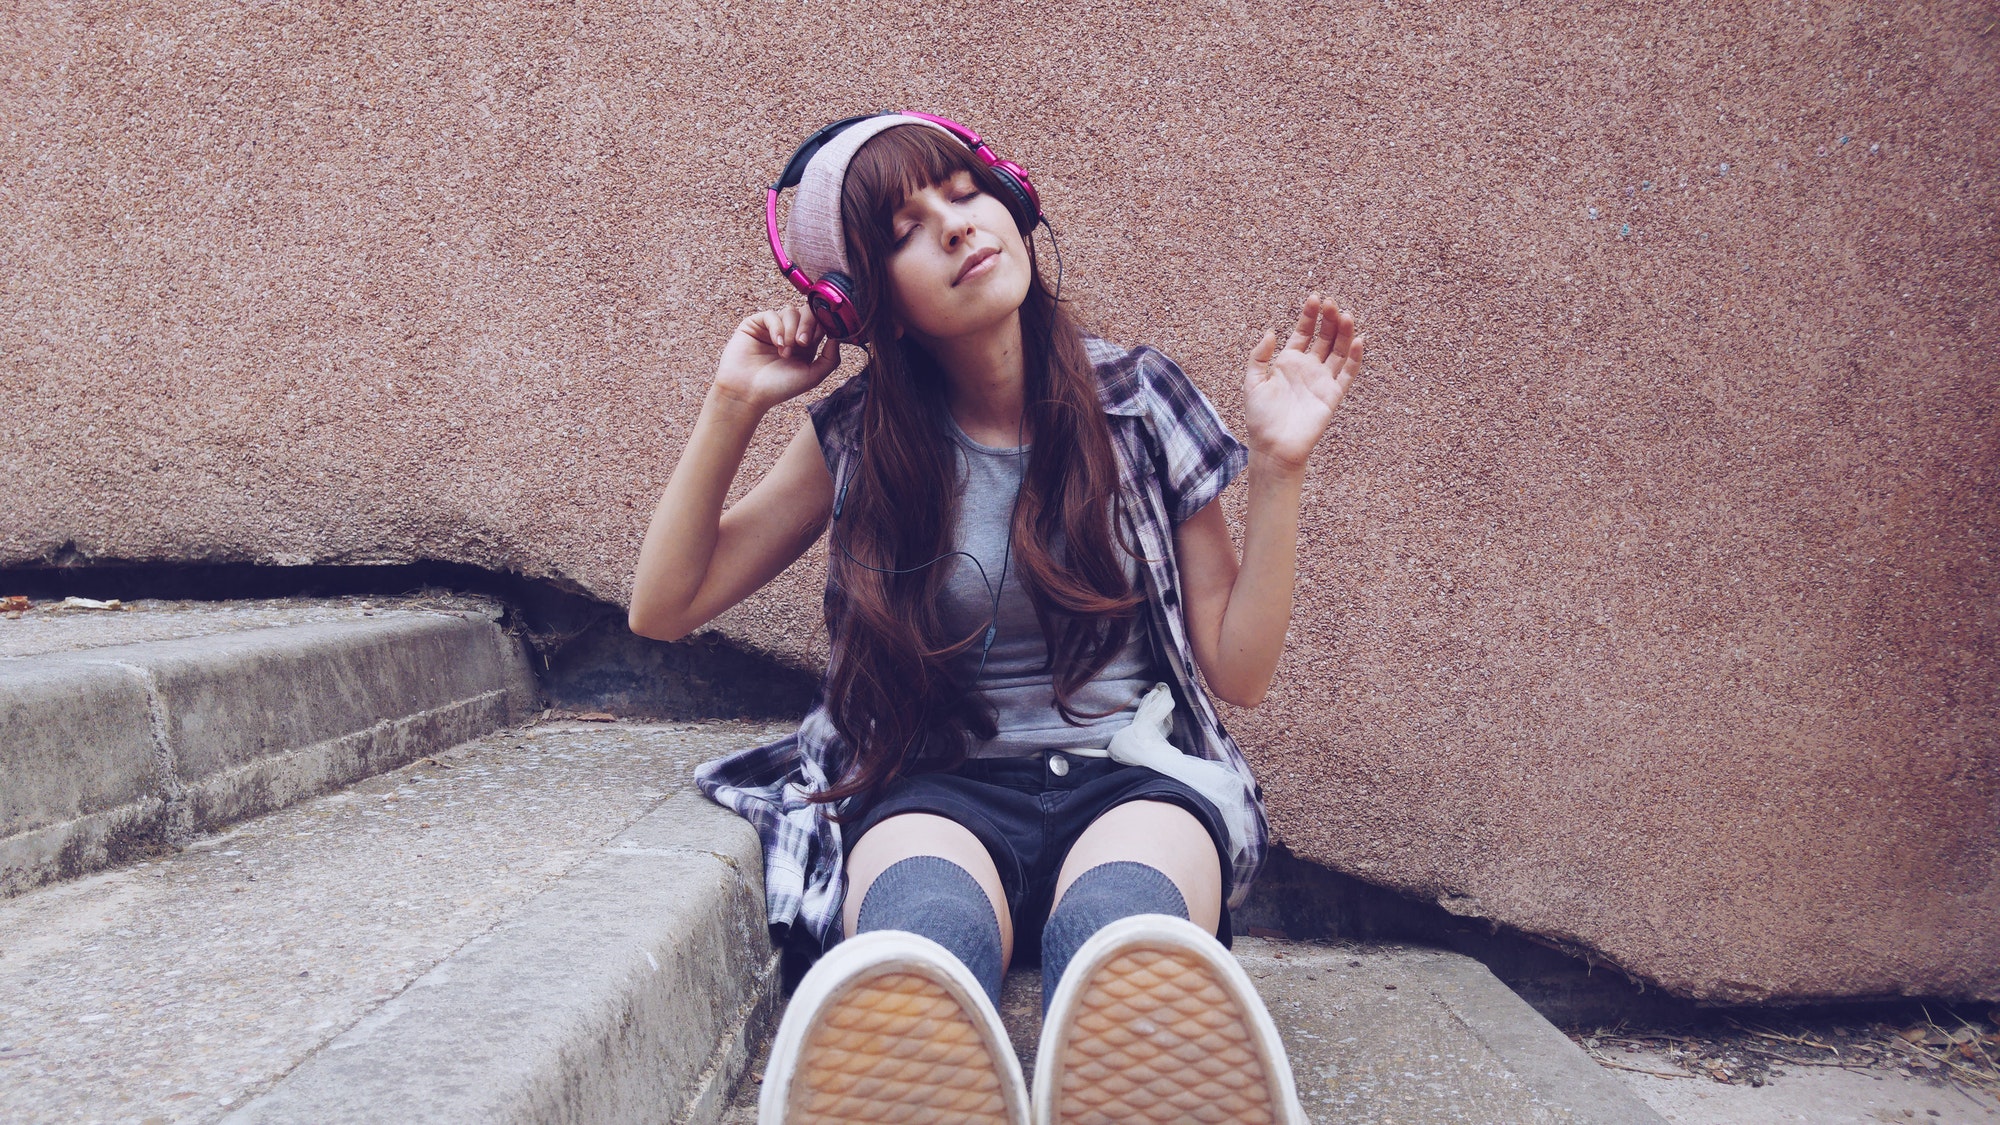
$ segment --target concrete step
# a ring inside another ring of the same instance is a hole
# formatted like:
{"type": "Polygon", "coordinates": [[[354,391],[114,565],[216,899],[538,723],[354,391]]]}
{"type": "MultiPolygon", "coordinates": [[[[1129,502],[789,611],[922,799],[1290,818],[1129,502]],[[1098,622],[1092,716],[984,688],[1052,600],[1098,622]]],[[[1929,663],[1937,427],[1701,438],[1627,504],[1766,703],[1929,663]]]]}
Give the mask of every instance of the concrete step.
{"type": "MultiPolygon", "coordinates": [[[[1270,1011],[1288,1052],[1303,1104],[1313,1125],[1666,1125],[1660,1116],[1478,962],[1453,952],[1396,944],[1341,945],[1239,938],[1233,947],[1270,1011]]],[[[1042,1020],[1039,970],[1015,970],[1003,983],[1001,1013],[1028,1081],[1032,1084],[1042,1020]]],[[[750,1072],[721,1119],[721,1125],[755,1125],[757,1094],[769,1047],[768,1037],[759,1044],[750,1072]]]]}
{"type": "Polygon", "coordinates": [[[718,1117],[774,1007],[775,967],[764,925],[757,839],[742,820],[699,797],[688,782],[693,764],[731,749],[780,736],[786,725],[549,723],[496,734],[195,841],[179,854],[30,891],[0,905],[0,1121],[328,1121],[708,1122],[718,1117]]]}
{"type": "Polygon", "coordinates": [[[0,897],[183,843],[194,835],[280,807],[519,721],[536,710],[538,695],[523,646],[499,627],[499,606],[475,598],[448,597],[218,603],[141,602],[127,611],[39,608],[0,620],[0,845],[0,897]]]}

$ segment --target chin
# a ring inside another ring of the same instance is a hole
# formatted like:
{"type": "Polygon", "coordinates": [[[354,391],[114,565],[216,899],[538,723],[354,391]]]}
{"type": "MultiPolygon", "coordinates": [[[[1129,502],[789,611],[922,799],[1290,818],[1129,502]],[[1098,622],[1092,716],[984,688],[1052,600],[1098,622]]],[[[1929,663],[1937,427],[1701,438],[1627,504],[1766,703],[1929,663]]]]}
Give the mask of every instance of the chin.
{"type": "Polygon", "coordinates": [[[914,329],[919,335],[936,339],[949,339],[975,335],[1001,324],[1018,314],[1025,300],[1026,290],[1024,286],[1019,293],[991,293],[982,295],[985,299],[970,303],[970,307],[961,307],[945,323],[914,329]]]}
{"type": "Polygon", "coordinates": [[[1031,287],[1031,278],[1027,267],[1024,263],[1017,276],[1011,276],[995,280],[999,283],[996,287],[1004,293],[1004,302],[1009,312],[1018,311],[1024,303],[1031,287]]]}
{"type": "MultiPolygon", "coordinates": [[[[929,324],[911,324],[906,320],[907,329],[920,337],[941,340],[973,335],[991,328],[1018,314],[1030,289],[1030,277],[1025,266],[1016,273],[991,277],[962,289],[945,288],[941,291],[956,299],[929,309],[936,316],[929,324]]],[[[907,316],[911,310],[906,309],[902,315],[907,316]]]]}

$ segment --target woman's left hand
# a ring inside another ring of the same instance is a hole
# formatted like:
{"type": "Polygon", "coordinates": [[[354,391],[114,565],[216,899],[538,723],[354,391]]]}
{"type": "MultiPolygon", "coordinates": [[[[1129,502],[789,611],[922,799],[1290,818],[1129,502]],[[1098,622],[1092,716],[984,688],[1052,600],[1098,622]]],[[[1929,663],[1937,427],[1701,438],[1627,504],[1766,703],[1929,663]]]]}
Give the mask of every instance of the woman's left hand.
{"type": "Polygon", "coordinates": [[[1249,447],[1294,470],[1303,468],[1360,367],[1365,337],[1356,336],[1353,317],[1316,293],[1308,297],[1298,321],[1282,350],[1278,349],[1275,330],[1267,333],[1251,352],[1245,376],[1245,402],[1249,447]]]}

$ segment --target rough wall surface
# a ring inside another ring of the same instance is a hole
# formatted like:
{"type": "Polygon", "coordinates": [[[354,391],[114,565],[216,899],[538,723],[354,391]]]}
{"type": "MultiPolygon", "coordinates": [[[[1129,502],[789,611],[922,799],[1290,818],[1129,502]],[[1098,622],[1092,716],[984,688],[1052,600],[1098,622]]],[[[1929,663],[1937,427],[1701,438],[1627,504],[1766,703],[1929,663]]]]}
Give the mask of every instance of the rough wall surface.
{"type": "MultiPolygon", "coordinates": [[[[1295,632],[1271,700],[1230,720],[1262,771],[1282,838],[1311,859],[1580,947],[1677,992],[1721,1001],[1909,993],[2000,997],[2000,764],[1996,764],[1996,340],[2000,340],[1994,180],[2000,38],[1991,4],[1130,4],[908,3],[29,3],[0,31],[0,269],[3,273],[0,560],[458,561],[558,578],[621,600],[648,510],[695,415],[718,345],[741,314],[787,298],[761,243],[759,187],[810,127],[858,109],[922,106],[969,120],[1032,170],[1062,233],[1066,292],[1107,336],[1166,349],[1237,419],[1241,355],[1313,285],[1354,306],[1376,345],[1309,483],[1295,632]]],[[[817,554],[717,625],[780,656],[818,657],[817,554]]],[[[766,425],[751,465],[767,464],[802,417],[795,407],[766,425]]]]}

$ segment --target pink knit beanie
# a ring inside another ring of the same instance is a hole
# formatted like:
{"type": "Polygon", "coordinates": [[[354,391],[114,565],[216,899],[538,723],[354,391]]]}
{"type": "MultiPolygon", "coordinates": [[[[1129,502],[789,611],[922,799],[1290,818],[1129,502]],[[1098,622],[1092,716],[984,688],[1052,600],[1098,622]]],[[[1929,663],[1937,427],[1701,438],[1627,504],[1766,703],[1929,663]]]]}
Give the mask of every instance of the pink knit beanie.
{"type": "Polygon", "coordinates": [[[808,162],[794,196],[785,237],[785,252],[814,281],[836,271],[851,277],[841,217],[842,192],[850,160],[864,144],[885,129],[904,124],[924,125],[952,137],[949,130],[920,118],[899,114],[887,114],[860,121],[832,136],[808,162]]]}

